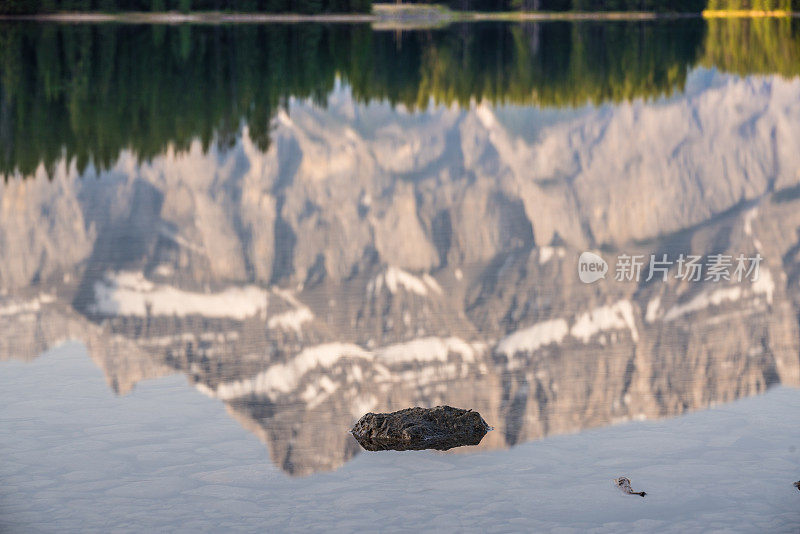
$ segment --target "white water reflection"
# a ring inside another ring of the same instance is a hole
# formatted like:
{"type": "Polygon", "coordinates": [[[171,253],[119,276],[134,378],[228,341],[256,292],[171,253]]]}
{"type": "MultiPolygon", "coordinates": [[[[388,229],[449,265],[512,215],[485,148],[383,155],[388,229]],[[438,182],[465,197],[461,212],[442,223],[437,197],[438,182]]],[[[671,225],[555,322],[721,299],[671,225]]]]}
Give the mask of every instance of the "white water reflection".
{"type": "Polygon", "coordinates": [[[0,446],[4,452],[0,475],[4,482],[0,490],[1,527],[13,531],[137,531],[153,529],[187,532],[200,530],[265,531],[301,530],[313,532],[373,529],[394,532],[422,529],[473,531],[545,530],[614,531],[621,529],[680,532],[708,530],[791,532],[800,520],[791,474],[797,474],[800,404],[798,390],[778,388],[764,395],[676,419],[633,423],[525,444],[510,450],[473,455],[422,452],[363,454],[338,471],[309,478],[287,478],[265,460],[263,446],[229,418],[218,404],[192,392],[178,377],[146,382],[127,398],[114,398],[78,344],[66,344],[28,364],[4,363],[0,386],[7,400],[0,418],[0,446]],[[611,480],[624,474],[649,495],[644,499],[621,495],[611,480]]]}

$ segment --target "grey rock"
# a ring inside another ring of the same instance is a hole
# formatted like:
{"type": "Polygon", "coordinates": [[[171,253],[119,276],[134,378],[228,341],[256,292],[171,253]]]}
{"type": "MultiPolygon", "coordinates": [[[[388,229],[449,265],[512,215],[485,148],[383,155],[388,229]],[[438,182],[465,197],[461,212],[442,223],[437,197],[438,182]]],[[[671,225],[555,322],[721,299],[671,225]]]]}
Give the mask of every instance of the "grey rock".
{"type": "Polygon", "coordinates": [[[438,406],[430,409],[416,407],[389,413],[367,413],[356,423],[351,431],[355,438],[363,448],[369,451],[390,450],[421,450],[426,449],[447,450],[455,447],[479,444],[484,436],[490,428],[478,412],[445,406],[438,406]]]}

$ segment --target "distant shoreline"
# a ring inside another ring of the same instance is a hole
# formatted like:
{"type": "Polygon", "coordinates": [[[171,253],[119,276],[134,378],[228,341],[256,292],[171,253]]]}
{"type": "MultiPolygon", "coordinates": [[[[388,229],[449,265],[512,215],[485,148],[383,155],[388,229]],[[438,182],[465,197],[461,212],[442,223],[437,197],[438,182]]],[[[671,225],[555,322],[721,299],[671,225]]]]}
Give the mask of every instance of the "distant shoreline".
{"type": "Polygon", "coordinates": [[[704,10],[701,15],[705,18],[760,18],[795,17],[800,14],[783,10],[704,10]]]}
{"type": "Polygon", "coordinates": [[[563,21],[602,20],[645,20],[679,18],[738,18],[797,17],[798,13],[776,10],[769,11],[747,10],[707,10],[696,13],[672,13],[631,11],[609,12],[496,12],[454,11],[437,4],[391,4],[379,3],[373,5],[372,13],[336,13],[305,15],[288,13],[284,14],[271,13],[205,12],[182,13],[176,12],[130,12],[110,13],[88,12],[67,12],[31,15],[0,15],[0,21],[19,21],[71,23],[183,24],[248,24],[316,22],[325,23],[372,23],[386,29],[440,26],[455,22],[508,21],[542,21],[559,20],[563,21]]]}

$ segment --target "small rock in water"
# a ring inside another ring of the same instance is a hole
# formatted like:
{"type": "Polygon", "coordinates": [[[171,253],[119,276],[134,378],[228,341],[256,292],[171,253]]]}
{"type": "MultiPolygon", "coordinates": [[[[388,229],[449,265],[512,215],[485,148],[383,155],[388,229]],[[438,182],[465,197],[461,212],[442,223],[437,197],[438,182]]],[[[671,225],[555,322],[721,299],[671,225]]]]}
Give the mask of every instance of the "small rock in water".
{"type": "Polygon", "coordinates": [[[352,428],[351,433],[363,448],[369,451],[392,450],[421,450],[426,449],[447,450],[455,447],[479,444],[485,434],[491,429],[478,412],[445,406],[438,406],[434,408],[410,408],[390,413],[366,413],[352,428]]]}
{"type": "Polygon", "coordinates": [[[646,492],[642,491],[638,492],[633,491],[630,480],[626,477],[621,477],[614,480],[615,484],[620,488],[623,493],[633,495],[638,495],[642,497],[646,497],[646,492]]]}
{"type": "Polygon", "coordinates": [[[793,484],[795,488],[796,487],[799,491],[800,489],[800,481],[798,481],[793,484]]]}

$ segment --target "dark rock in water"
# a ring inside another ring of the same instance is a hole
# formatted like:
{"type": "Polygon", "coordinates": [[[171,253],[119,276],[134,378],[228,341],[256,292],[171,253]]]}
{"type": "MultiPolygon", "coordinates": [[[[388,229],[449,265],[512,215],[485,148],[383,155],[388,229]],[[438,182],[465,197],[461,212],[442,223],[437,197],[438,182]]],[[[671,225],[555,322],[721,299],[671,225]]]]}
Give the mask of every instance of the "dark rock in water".
{"type": "Polygon", "coordinates": [[[800,490],[800,481],[798,481],[793,484],[798,490],[800,490]]]}
{"type": "Polygon", "coordinates": [[[445,406],[438,406],[430,409],[417,407],[406,409],[391,413],[367,413],[355,424],[351,432],[363,448],[369,451],[392,450],[420,450],[427,449],[446,450],[456,447],[468,445],[477,445],[490,428],[478,412],[445,406]]]}

